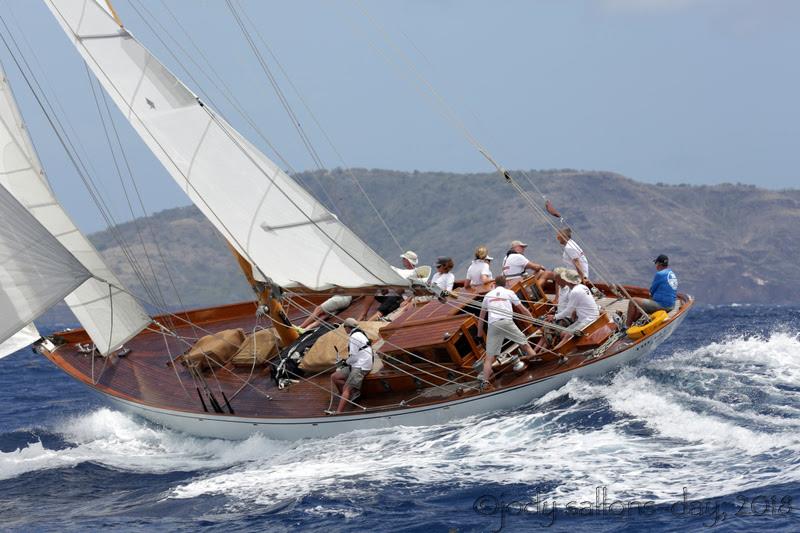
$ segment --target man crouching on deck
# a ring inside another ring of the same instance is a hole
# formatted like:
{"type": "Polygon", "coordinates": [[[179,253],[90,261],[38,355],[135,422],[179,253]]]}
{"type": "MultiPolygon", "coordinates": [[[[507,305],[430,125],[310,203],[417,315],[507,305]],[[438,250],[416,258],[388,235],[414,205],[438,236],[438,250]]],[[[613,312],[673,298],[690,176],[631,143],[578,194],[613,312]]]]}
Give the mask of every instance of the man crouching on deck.
{"type": "Polygon", "coordinates": [[[521,303],[517,295],[512,291],[506,288],[506,277],[498,276],[495,280],[496,287],[487,293],[484,298],[478,324],[478,336],[484,337],[483,325],[488,313],[488,335],[486,339],[486,353],[483,366],[483,373],[480,379],[483,383],[482,388],[492,378],[492,364],[501,351],[504,339],[508,339],[520,345],[530,357],[535,357],[534,351],[529,344],[526,336],[516,325],[513,320],[513,311],[533,319],[532,315],[521,303]]]}
{"type": "MultiPolygon", "coordinates": [[[[346,365],[339,368],[331,375],[331,382],[341,395],[339,404],[335,413],[340,413],[344,410],[346,404],[351,398],[355,399],[359,396],[364,377],[372,370],[373,362],[373,352],[370,340],[364,332],[359,329],[357,321],[353,318],[348,318],[344,321],[343,326],[349,337],[348,347],[349,355],[346,361],[346,365]]],[[[326,414],[334,414],[334,413],[326,410],[326,414]]]]}

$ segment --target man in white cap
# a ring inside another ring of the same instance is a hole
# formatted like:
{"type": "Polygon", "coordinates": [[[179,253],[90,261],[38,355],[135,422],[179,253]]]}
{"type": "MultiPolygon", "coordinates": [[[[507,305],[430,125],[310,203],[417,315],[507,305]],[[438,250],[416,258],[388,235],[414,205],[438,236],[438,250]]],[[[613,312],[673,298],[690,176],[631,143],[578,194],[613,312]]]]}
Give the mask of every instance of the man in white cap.
{"type": "Polygon", "coordinates": [[[518,240],[512,241],[509,249],[503,262],[503,275],[510,281],[514,281],[524,275],[527,270],[532,270],[536,272],[544,270],[543,266],[529,260],[524,254],[528,244],[518,240]]]}
{"type": "MultiPolygon", "coordinates": [[[[335,413],[341,413],[351,399],[355,399],[359,397],[363,380],[372,369],[374,355],[370,340],[366,334],[358,328],[358,323],[354,318],[350,317],[343,322],[343,327],[348,336],[348,356],[344,365],[339,367],[331,376],[331,383],[336,389],[340,395],[340,400],[335,413]]],[[[327,410],[325,414],[335,414],[327,410]]]]}

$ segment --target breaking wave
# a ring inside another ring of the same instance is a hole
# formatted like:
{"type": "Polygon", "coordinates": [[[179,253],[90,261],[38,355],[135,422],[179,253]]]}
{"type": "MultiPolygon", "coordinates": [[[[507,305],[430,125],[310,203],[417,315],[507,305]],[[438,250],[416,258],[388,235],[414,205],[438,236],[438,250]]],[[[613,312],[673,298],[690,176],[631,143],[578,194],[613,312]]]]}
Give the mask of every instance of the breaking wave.
{"type": "MultiPolygon", "coordinates": [[[[88,461],[115,470],[146,473],[189,472],[194,476],[178,482],[162,495],[167,499],[187,499],[210,495],[226,497],[230,506],[269,505],[309,495],[338,499],[371,495],[387,484],[410,491],[493,483],[548,487],[553,496],[587,495],[598,486],[608,486],[617,497],[647,497],[661,502],[677,499],[686,485],[700,498],[800,480],[800,336],[780,330],[768,336],[733,337],[622,369],[613,375],[593,380],[576,379],[519,410],[469,418],[439,426],[358,431],[328,439],[281,442],[258,436],[239,442],[197,438],[155,427],[113,410],[102,409],[63,422],[51,431],[61,436],[65,445],[59,449],[47,449],[40,441],[0,455],[0,480],[39,470],[69,468],[88,461]]],[[[310,507],[306,513],[326,513],[323,507],[310,507]]]]}

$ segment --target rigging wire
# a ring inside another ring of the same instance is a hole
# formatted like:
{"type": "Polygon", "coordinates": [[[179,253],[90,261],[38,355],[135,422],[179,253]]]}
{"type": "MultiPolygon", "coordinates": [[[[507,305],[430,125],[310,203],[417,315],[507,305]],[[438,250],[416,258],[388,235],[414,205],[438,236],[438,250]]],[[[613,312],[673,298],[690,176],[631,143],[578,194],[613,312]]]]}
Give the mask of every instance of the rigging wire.
{"type": "MultiPolygon", "coordinates": [[[[386,30],[373,16],[361,0],[354,0],[367,20],[377,29],[387,45],[402,61],[408,70],[422,87],[427,90],[426,96],[431,96],[443,115],[452,126],[459,130],[468,142],[486,159],[494,166],[497,171],[522,197],[536,214],[556,231],[559,229],[550,219],[541,206],[531,198],[525,190],[473,135],[467,127],[443,97],[427,79],[422,74],[411,59],[395,44],[386,30]]],[[[615,285],[644,313],[638,303],[634,300],[622,285],[615,285]]],[[[542,198],[547,199],[535,185],[529,176],[528,179],[542,198]]],[[[603,279],[609,286],[614,285],[609,279],[603,279]]],[[[389,59],[382,50],[378,49],[384,58],[389,59]]],[[[597,260],[604,268],[604,264],[598,256],[597,260]]],[[[598,273],[606,268],[598,269],[598,273]]]]}
{"type": "Polygon", "coordinates": [[[148,294],[152,295],[149,285],[122,235],[110,209],[100,193],[96,183],[64,127],[35,73],[31,68],[2,15],[0,15],[0,21],[8,34],[17,51],[16,55],[1,32],[0,38],[9,53],[63,148],[90,196],[104,220],[110,233],[117,242],[123,254],[131,265],[134,273],[148,294]],[[27,67],[27,71],[23,68],[23,64],[27,67]]]}
{"type": "MultiPolygon", "coordinates": [[[[149,219],[150,215],[145,205],[127,154],[121,141],[117,127],[110,109],[106,92],[102,90],[99,92],[102,96],[105,108],[118,145],[134,191],[143,215],[149,219]]],[[[176,297],[180,309],[186,308],[173,276],[171,268],[163,253],[159,239],[153,227],[152,220],[145,225],[149,230],[152,241],[155,245],[156,251],[166,273],[170,285],[176,297]]],[[[158,284],[158,279],[151,263],[151,270],[153,274],[158,284]]],[[[167,302],[162,293],[162,300],[166,306],[167,302]]],[[[142,242],[143,249],[147,252],[144,242],[142,242]]],[[[148,262],[150,262],[149,255],[148,262]]]]}
{"type": "MultiPolygon", "coordinates": [[[[175,37],[143,3],[140,7],[163,32],[157,32],[152,25],[131,0],[133,9],[151,32],[180,67],[198,88],[202,87],[185,63],[177,56],[161,37],[161,33],[168,35],[171,40],[183,54],[223,97],[245,121],[261,140],[268,146],[283,165],[296,179],[301,180],[301,175],[282,154],[269,139],[246,111],[229,86],[214,68],[207,56],[197,44],[166,2],[162,1],[162,5],[174,23],[181,31],[197,54],[205,64],[205,68],[201,65],[197,61],[175,37]]],[[[331,205],[336,206],[324,185],[317,175],[313,175],[319,187],[330,200],[331,205]]],[[[216,108],[221,109],[207,93],[208,101],[216,108]]]]}
{"type": "MultiPolygon", "coordinates": [[[[84,62],[88,82],[90,86],[98,114],[114,165],[129,211],[132,223],[134,227],[145,256],[146,262],[153,280],[155,289],[154,294],[158,296],[159,302],[166,307],[166,302],[151,259],[146,246],[141,226],[141,222],[134,211],[122,173],[120,166],[111,138],[108,125],[101,109],[99,99],[92,76],[87,66],[84,62]]],[[[128,165],[128,170],[131,180],[134,180],[128,165]]],[[[106,102],[106,110],[108,113],[109,109],[106,102]]],[[[123,150],[121,143],[118,147],[123,150]]],[[[110,113],[108,114],[109,120],[111,119],[110,113]]],[[[116,140],[119,141],[118,135],[116,140]]],[[[127,157],[125,161],[127,165],[127,157]]]]}
{"type": "MultiPolygon", "coordinates": [[[[193,65],[209,80],[214,87],[248,124],[255,133],[273,152],[285,167],[294,175],[301,175],[282,155],[245,110],[223,78],[216,71],[207,56],[192,37],[166,2],[162,0],[162,5],[174,23],[181,31],[197,54],[205,64],[205,68],[199,64],[194,58],[171,33],[167,31],[158,19],[153,17],[154,22],[165,32],[193,65]]],[[[257,26],[253,25],[256,36],[269,53],[271,57],[310,116],[336,155],[345,172],[350,176],[393,241],[400,251],[404,249],[358,178],[353,172],[307,102],[291,79],[271,48],[263,37],[257,26]]],[[[143,4],[142,9],[152,17],[152,14],[143,4]]],[[[184,71],[191,76],[185,66],[179,62],[184,71]]],[[[144,19],[151,31],[155,33],[148,21],[144,19]]],[[[239,4],[240,9],[246,14],[245,8],[239,4]]],[[[324,188],[323,184],[318,180],[320,188],[324,188]]],[[[210,100],[215,107],[219,107],[210,100]]]]}
{"type": "MultiPolygon", "coordinates": [[[[195,59],[165,26],[142,4],[141,7],[163,31],[186,57],[236,111],[247,123],[256,134],[273,152],[287,170],[293,174],[298,173],[266,136],[263,131],[251,118],[224,79],[217,73],[207,56],[197,44],[166,2],[162,0],[162,5],[173,21],[187,39],[194,50],[205,64],[205,68],[201,65],[195,59]]],[[[185,65],[181,62],[166,44],[147,19],[142,17],[131,0],[132,6],[148,28],[156,37],[182,69],[193,81],[198,87],[202,87],[192,76],[185,65]]],[[[212,100],[210,95],[206,95],[208,100],[215,108],[222,109],[212,100]]]]}
{"type": "MultiPolygon", "coordinates": [[[[290,121],[300,137],[302,142],[318,169],[324,171],[325,167],[310,138],[305,131],[299,119],[294,112],[288,100],[280,87],[274,75],[260,52],[241,17],[230,0],[226,0],[226,4],[257,60],[280,102],[282,107],[289,117],[290,121]]],[[[339,208],[322,183],[318,176],[315,175],[316,180],[323,192],[326,198],[337,214],[341,216],[342,212],[339,208]]]]}
{"type": "MultiPolygon", "coordinates": [[[[270,174],[239,141],[226,123],[220,122],[220,118],[198,98],[197,103],[205,112],[208,116],[250,162],[261,175],[265,177],[284,198],[312,225],[329,240],[333,248],[339,249],[366,272],[376,279],[382,281],[382,277],[375,273],[358,258],[340,244],[337,237],[326,232],[319,222],[301,208],[297,203],[270,174]]],[[[141,117],[126,100],[118,88],[97,63],[97,67],[107,80],[111,87],[125,105],[127,110],[138,122],[178,174],[184,178],[186,186],[192,189],[198,200],[202,201],[210,213],[228,235],[230,242],[238,247],[242,254],[251,264],[255,264],[246,249],[227,227],[227,226],[197,190],[174,159],[169,154],[141,117]]],[[[64,20],[64,16],[56,7],[55,11],[60,19],[64,20]]],[[[84,51],[93,58],[92,54],[83,46],[84,51]]],[[[77,45],[82,46],[79,38],[77,45]]]]}
{"type": "MultiPolygon", "coordinates": [[[[351,178],[356,185],[359,191],[366,200],[388,234],[398,249],[403,252],[405,248],[400,243],[396,235],[391,229],[370,196],[366,191],[360,181],[356,176],[349,165],[345,162],[344,158],[302,94],[292,80],[256,25],[251,22],[251,26],[260,42],[268,52],[280,71],[286,79],[295,94],[325,139],[329,146],[335,154],[343,168],[351,178]]],[[[243,13],[247,14],[246,10],[240,3],[239,6],[243,13]]],[[[245,20],[254,20],[250,17],[245,17],[245,20]]]]}

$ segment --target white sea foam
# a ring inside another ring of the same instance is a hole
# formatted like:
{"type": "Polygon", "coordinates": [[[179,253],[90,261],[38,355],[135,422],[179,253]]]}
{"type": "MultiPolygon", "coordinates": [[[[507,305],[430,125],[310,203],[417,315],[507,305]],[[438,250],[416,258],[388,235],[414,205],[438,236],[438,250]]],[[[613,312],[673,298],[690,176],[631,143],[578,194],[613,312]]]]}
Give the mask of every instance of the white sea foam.
{"type": "MultiPolygon", "coordinates": [[[[547,482],[556,483],[555,497],[592,497],[595,487],[607,486],[611,496],[671,500],[679,497],[684,486],[696,497],[708,497],[763,486],[800,480],[800,466],[795,458],[800,451],[800,396],[800,338],[783,330],[765,338],[734,338],[624,369],[604,380],[574,380],[518,412],[474,417],[440,426],[354,432],[328,439],[282,443],[255,436],[243,443],[195,438],[153,427],[107,408],[66,422],[58,430],[73,447],[55,451],[34,443],[21,450],[0,455],[0,479],[35,470],[73,466],[87,460],[121,470],[138,472],[199,471],[203,473],[165,493],[167,498],[191,498],[207,495],[226,495],[233,506],[266,505],[309,494],[361,500],[375,496],[386,483],[422,489],[432,486],[466,486],[488,483],[536,485],[547,482]]],[[[355,511],[335,506],[312,511],[348,514],[355,511]]]]}
{"type": "Polygon", "coordinates": [[[215,469],[256,459],[284,445],[256,436],[241,442],[195,438],[167,430],[150,426],[128,415],[106,408],[66,420],[54,429],[62,435],[69,446],[58,450],[45,449],[39,441],[15,451],[0,454],[0,480],[33,471],[74,466],[86,462],[96,463],[118,470],[153,473],[215,469]]]}
{"type": "Polygon", "coordinates": [[[666,501],[680,497],[684,486],[696,497],[708,497],[767,485],[800,480],[800,465],[793,459],[800,450],[799,417],[763,416],[746,401],[740,407],[712,396],[702,397],[684,389],[685,382],[712,380],[700,388],[731,387],[725,393],[734,395],[743,383],[774,396],[771,407],[780,409],[788,398],[800,407],[791,390],[775,390],[775,381],[800,387],[800,338],[782,331],[767,338],[734,338],[633,368],[622,369],[609,382],[573,380],[559,390],[551,392],[520,413],[479,417],[432,428],[400,428],[396,431],[359,432],[325,440],[299,442],[287,453],[278,453],[269,461],[257,461],[199,478],[175,488],[171,497],[190,498],[206,494],[222,494],[247,502],[264,504],[313,492],[331,497],[343,497],[354,491],[363,497],[386,483],[470,485],[489,482],[535,484],[556,480],[558,497],[592,497],[595,487],[606,486],[616,497],[648,497],[666,501]],[[599,410],[610,410],[616,418],[593,429],[573,428],[561,421],[575,415],[586,417],[599,410]],[[549,406],[566,394],[575,403],[553,411],[549,406]],[[657,381],[647,374],[675,374],[676,380],[657,381]],[[646,430],[630,431],[632,425],[643,426],[646,430]]]}

